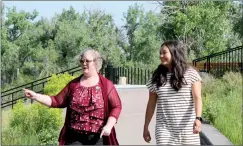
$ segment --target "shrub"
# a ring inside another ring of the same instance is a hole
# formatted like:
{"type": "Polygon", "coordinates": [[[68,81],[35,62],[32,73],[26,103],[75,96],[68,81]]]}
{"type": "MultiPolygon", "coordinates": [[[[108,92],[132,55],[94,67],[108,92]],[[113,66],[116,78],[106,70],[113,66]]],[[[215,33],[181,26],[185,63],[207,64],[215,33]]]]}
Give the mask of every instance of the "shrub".
{"type": "Polygon", "coordinates": [[[2,130],[2,145],[21,145],[19,144],[24,145],[35,145],[39,143],[35,132],[33,131],[32,131],[29,133],[24,135],[22,131],[21,132],[22,128],[20,127],[9,127],[9,128],[4,130],[3,132],[2,130]]]}
{"type": "Polygon", "coordinates": [[[68,74],[69,73],[63,73],[65,74],[54,75],[56,74],[52,75],[52,76],[48,82],[48,83],[44,88],[44,93],[48,95],[54,95],[61,91],[68,83],[69,82],[73,79],[75,78],[75,77],[68,74]]]}
{"type": "Polygon", "coordinates": [[[217,79],[211,76],[205,76],[203,79],[203,95],[202,93],[203,101],[203,118],[210,122],[212,124],[221,132],[235,145],[242,145],[242,78],[240,73],[227,72],[229,73],[224,74],[223,77],[217,79]]]}
{"type": "MultiPolygon", "coordinates": [[[[9,120],[9,127],[4,129],[2,136],[2,144],[5,145],[37,145],[58,145],[58,138],[61,126],[62,126],[64,121],[63,110],[59,109],[50,108],[40,104],[36,102],[31,105],[26,105],[23,100],[17,101],[17,103],[11,113],[9,120]]],[[[61,91],[68,82],[71,81],[74,77],[66,73],[65,74],[53,75],[48,82],[44,89],[45,94],[50,95],[54,95],[61,91]]]]}
{"type": "Polygon", "coordinates": [[[23,101],[18,101],[16,105],[14,106],[9,122],[9,128],[5,129],[3,132],[3,139],[2,143],[7,145],[11,144],[9,145],[31,144],[54,145],[58,144],[57,141],[59,131],[61,126],[63,122],[62,113],[62,111],[58,109],[52,109],[42,105],[39,103],[35,103],[30,106],[26,106],[23,101]]]}

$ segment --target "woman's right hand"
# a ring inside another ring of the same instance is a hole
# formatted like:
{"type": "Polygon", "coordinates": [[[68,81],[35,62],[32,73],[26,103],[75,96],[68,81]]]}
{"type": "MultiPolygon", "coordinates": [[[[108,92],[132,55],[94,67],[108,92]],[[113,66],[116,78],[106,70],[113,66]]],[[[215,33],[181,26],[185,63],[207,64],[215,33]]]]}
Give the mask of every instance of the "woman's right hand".
{"type": "Polygon", "coordinates": [[[32,99],[34,100],[36,97],[37,93],[34,92],[34,91],[26,89],[24,89],[25,94],[27,98],[32,99]]]}
{"type": "Polygon", "coordinates": [[[146,142],[149,143],[150,143],[151,139],[150,133],[148,129],[148,127],[144,127],[143,133],[143,137],[146,142]]]}

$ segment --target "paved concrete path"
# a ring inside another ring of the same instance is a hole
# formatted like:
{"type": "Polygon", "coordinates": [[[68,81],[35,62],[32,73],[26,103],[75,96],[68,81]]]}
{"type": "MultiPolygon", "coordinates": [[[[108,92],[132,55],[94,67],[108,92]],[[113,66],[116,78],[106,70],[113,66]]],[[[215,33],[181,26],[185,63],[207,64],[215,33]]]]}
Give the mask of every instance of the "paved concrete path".
{"type": "MultiPolygon", "coordinates": [[[[144,122],[145,114],[148,98],[148,91],[145,87],[141,88],[139,87],[137,88],[130,88],[132,89],[126,88],[117,88],[119,94],[123,105],[122,113],[121,114],[118,122],[116,126],[115,125],[117,132],[117,137],[119,141],[120,145],[156,145],[155,138],[154,133],[155,135],[155,120],[156,110],[150,124],[150,133],[152,138],[151,143],[146,143],[143,139],[143,126],[144,122]]],[[[210,143],[208,141],[214,145],[233,145],[230,141],[215,128],[211,125],[205,124],[202,125],[202,130],[204,134],[205,136],[206,134],[207,139],[202,139],[205,137],[201,136],[201,145],[206,145],[210,143]]]]}
{"type": "Polygon", "coordinates": [[[118,140],[120,145],[155,145],[155,138],[154,134],[155,124],[155,114],[151,122],[150,126],[150,130],[151,138],[152,138],[151,143],[146,143],[143,139],[143,128],[145,116],[146,107],[148,99],[148,90],[145,88],[120,89],[118,88],[117,90],[120,96],[122,102],[123,108],[118,122],[115,127],[116,127],[116,131],[118,140]]]}

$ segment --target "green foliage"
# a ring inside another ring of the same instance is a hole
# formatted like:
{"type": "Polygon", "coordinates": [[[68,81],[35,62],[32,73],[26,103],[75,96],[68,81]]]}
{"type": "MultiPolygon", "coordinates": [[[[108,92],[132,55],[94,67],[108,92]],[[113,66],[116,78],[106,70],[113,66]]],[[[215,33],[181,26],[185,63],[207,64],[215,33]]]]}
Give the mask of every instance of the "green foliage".
{"type": "MultiPolygon", "coordinates": [[[[58,138],[61,127],[63,123],[63,110],[51,108],[49,108],[38,103],[31,104],[29,107],[23,101],[19,100],[12,111],[11,115],[9,119],[9,126],[3,130],[3,139],[2,143],[5,145],[18,145],[22,144],[31,145],[58,145],[58,138]]],[[[63,73],[65,74],[54,75],[51,77],[44,89],[45,94],[50,95],[55,95],[59,92],[73,79],[78,76],[72,76],[67,73],[63,73]]]]}
{"type": "Polygon", "coordinates": [[[61,74],[57,75],[53,74],[51,78],[49,80],[47,84],[44,88],[44,93],[48,95],[55,95],[59,93],[68,83],[69,82],[76,77],[74,76],[72,76],[67,73],[63,73],[65,74],[61,74]]]}
{"type": "Polygon", "coordinates": [[[203,80],[203,118],[210,122],[231,141],[234,145],[238,145],[242,144],[242,129],[242,115],[242,77],[240,73],[236,73],[228,72],[221,78],[215,78],[211,76],[204,77],[203,80]]]}
{"type": "Polygon", "coordinates": [[[233,10],[232,8],[232,14],[234,18],[234,27],[233,27],[235,35],[236,34],[238,34],[241,39],[243,38],[243,24],[242,26],[243,22],[243,2],[241,1],[237,2],[240,4],[238,6],[237,4],[233,10]]]}
{"type": "Polygon", "coordinates": [[[161,6],[161,10],[158,14],[152,11],[145,11],[142,5],[135,4],[130,6],[124,13],[124,20],[125,24],[120,28],[116,26],[112,16],[99,9],[93,10],[86,10],[79,13],[72,7],[65,9],[50,19],[42,18],[37,21],[38,11],[27,12],[23,10],[19,11],[14,7],[12,8],[3,7],[1,34],[1,69],[2,73],[1,80],[2,87],[6,89],[8,83],[12,86],[17,86],[30,80],[45,77],[63,70],[77,66],[77,59],[78,55],[84,48],[91,47],[98,49],[103,55],[107,62],[111,62],[115,66],[119,66],[131,64],[135,65],[156,67],[159,62],[159,55],[158,51],[163,41],[169,39],[179,39],[185,42],[187,47],[187,56],[190,61],[196,58],[226,49],[228,47],[234,47],[242,43],[240,38],[242,33],[242,2],[234,2],[190,1],[166,1],[157,6],[161,6]]]}
{"type": "MultiPolygon", "coordinates": [[[[238,19],[233,18],[234,14],[232,13],[232,9],[236,8],[238,4],[231,2],[224,2],[202,1],[195,2],[185,1],[178,2],[165,2],[164,6],[161,11],[162,11],[161,17],[163,18],[164,23],[159,29],[161,35],[164,34],[165,39],[178,39],[183,40],[187,47],[187,55],[190,56],[200,57],[224,50],[228,47],[232,47],[232,45],[239,44],[240,39],[233,34],[233,23],[238,19]]],[[[239,15],[239,13],[236,14],[239,15]]]]}
{"type": "Polygon", "coordinates": [[[8,19],[3,19],[2,31],[1,32],[2,40],[1,38],[2,47],[1,52],[2,58],[2,62],[1,66],[3,74],[1,77],[2,85],[10,84],[15,80],[19,80],[19,74],[21,74],[36,78],[45,77],[57,72],[77,66],[77,57],[82,50],[88,47],[96,48],[104,55],[106,60],[111,62],[115,66],[119,65],[121,60],[120,56],[123,56],[120,48],[117,42],[118,42],[119,31],[115,25],[111,16],[112,15],[107,14],[100,10],[89,11],[85,11],[81,14],[77,13],[71,6],[68,10],[64,9],[62,13],[56,15],[50,20],[43,18],[37,21],[33,21],[38,14],[35,10],[32,13],[23,11],[17,12],[15,8],[10,8],[4,9],[4,13],[8,19]],[[110,54],[106,55],[108,51],[110,54]]]}
{"type": "Polygon", "coordinates": [[[11,115],[9,119],[9,127],[4,129],[3,133],[2,142],[3,145],[20,145],[24,144],[29,145],[34,145],[38,144],[43,145],[57,145],[60,127],[63,123],[63,119],[62,110],[58,109],[54,109],[46,107],[38,103],[35,103],[29,106],[25,106],[27,105],[22,101],[18,101],[16,105],[15,105],[11,115]]]}
{"type": "Polygon", "coordinates": [[[36,138],[36,133],[34,132],[33,131],[24,135],[23,136],[23,132],[20,130],[23,128],[15,127],[13,128],[11,127],[6,130],[2,131],[2,145],[37,145],[35,144],[39,143],[37,137],[36,138]]]}
{"type": "Polygon", "coordinates": [[[230,92],[235,89],[238,89],[236,90],[242,89],[242,76],[240,72],[236,73],[232,72],[227,72],[222,78],[223,83],[225,86],[226,92],[230,92]]]}
{"type": "Polygon", "coordinates": [[[160,46],[162,43],[161,36],[160,38],[157,34],[157,27],[161,24],[159,19],[158,14],[154,14],[152,11],[146,12],[144,11],[143,7],[138,5],[138,4],[133,5],[135,6],[130,6],[127,12],[124,16],[126,23],[123,27],[124,27],[127,32],[129,46],[124,49],[126,55],[129,62],[139,63],[145,65],[151,65],[156,64],[159,56],[159,52],[160,46]]]}

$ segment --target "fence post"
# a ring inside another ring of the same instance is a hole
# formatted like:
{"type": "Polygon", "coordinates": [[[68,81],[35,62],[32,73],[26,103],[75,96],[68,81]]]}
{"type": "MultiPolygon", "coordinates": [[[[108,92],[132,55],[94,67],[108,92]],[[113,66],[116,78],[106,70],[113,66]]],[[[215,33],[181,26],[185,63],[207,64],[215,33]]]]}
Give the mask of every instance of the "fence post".
{"type": "Polygon", "coordinates": [[[118,83],[117,74],[117,68],[115,68],[113,67],[112,69],[113,73],[112,71],[113,74],[112,75],[113,79],[113,83],[116,84],[118,83]]]}
{"type": "Polygon", "coordinates": [[[241,56],[241,73],[243,73],[243,44],[241,47],[241,54],[240,52],[241,56]]]}
{"type": "Polygon", "coordinates": [[[44,94],[45,82],[43,82],[42,85],[42,94],[44,94]]]}
{"type": "Polygon", "coordinates": [[[12,108],[13,110],[13,105],[14,105],[13,101],[13,94],[15,93],[10,94],[12,95],[11,97],[12,101],[12,108]]]}
{"type": "Polygon", "coordinates": [[[113,81],[114,78],[113,67],[110,62],[109,64],[108,62],[107,67],[105,73],[105,77],[110,80],[114,83],[114,79],[113,81]]]}
{"type": "Polygon", "coordinates": [[[196,67],[195,60],[193,60],[192,63],[194,67],[196,67]]]}
{"type": "Polygon", "coordinates": [[[210,56],[208,56],[207,59],[207,73],[211,72],[210,71],[211,66],[210,65],[210,56]]]}

